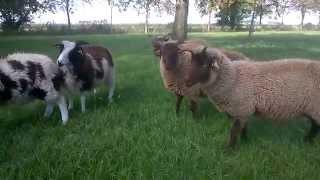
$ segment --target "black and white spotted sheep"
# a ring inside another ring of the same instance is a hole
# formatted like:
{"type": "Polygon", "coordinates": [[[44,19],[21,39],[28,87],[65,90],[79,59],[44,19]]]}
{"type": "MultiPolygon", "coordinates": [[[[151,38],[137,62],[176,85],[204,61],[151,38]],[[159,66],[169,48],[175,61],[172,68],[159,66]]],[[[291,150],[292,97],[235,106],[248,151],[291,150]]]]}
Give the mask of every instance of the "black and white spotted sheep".
{"type": "Polygon", "coordinates": [[[45,101],[47,105],[45,112],[46,118],[52,114],[54,105],[57,104],[59,107],[63,124],[66,124],[68,120],[68,111],[65,97],[60,93],[64,83],[64,75],[57,65],[47,56],[39,54],[23,53],[15,53],[7,56],[7,57],[0,59],[0,101],[2,105],[9,102],[26,103],[36,99],[45,101]]]}

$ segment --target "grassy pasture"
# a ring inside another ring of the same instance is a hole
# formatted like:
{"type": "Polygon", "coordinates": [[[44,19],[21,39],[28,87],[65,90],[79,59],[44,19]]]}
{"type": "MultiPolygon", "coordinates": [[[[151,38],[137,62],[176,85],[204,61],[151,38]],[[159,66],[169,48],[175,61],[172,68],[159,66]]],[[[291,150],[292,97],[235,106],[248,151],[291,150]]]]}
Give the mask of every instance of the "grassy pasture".
{"type": "MultiPolygon", "coordinates": [[[[249,141],[240,143],[240,148],[234,152],[225,152],[224,147],[231,123],[224,114],[218,112],[208,101],[204,100],[201,105],[200,116],[197,121],[193,120],[185,102],[180,115],[176,117],[174,109],[174,97],[163,88],[158,66],[158,60],[153,56],[149,38],[142,35],[77,35],[73,36],[22,36],[0,37],[0,57],[16,51],[44,53],[54,58],[58,55],[53,45],[61,39],[82,40],[104,45],[112,50],[117,70],[117,88],[114,103],[109,105],[106,100],[107,93],[102,87],[95,96],[90,96],[87,105],[88,109],[86,113],[82,114],[77,100],[69,122],[66,126],[62,126],[57,107],[53,116],[49,119],[43,118],[44,105],[40,102],[23,105],[11,105],[0,108],[0,179],[163,179],[239,179],[248,180],[277,179],[320,179],[320,135],[312,146],[302,142],[302,138],[309,127],[309,123],[302,121],[293,121],[288,124],[274,124],[264,121],[253,121],[249,123],[249,141]]],[[[256,60],[297,57],[315,59],[320,59],[320,33],[315,32],[301,33],[284,32],[280,33],[273,32],[257,33],[254,40],[248,41],[246,33],[233,33],[191,34],[192,38],[205,39],[212,45],[238,50],[256,60]]]]}

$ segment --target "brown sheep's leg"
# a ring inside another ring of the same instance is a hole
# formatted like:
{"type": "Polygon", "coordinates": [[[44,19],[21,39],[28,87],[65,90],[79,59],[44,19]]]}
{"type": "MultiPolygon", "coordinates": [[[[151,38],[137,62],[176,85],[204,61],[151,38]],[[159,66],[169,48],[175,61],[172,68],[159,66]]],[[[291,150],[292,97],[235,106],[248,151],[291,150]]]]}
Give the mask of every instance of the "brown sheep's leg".
{"type": "Polygon", "coordinates": [[[228,147],[233,148],[234,148],[237,142],[239,136],[242,135],[244,127],[244,123],[241,122],[240,119],[234,119],[233,125],[230,131],[230,135],[228,145],[228,147]]]}
{"type": "Polygon", "coordinates": [[[241,139],[246,140],[248,139],[247,132],[247,125],[244,125],[244,126],[241,133],[241,139]]]}
{"type": "Polygon", "coordinates": [[[192,113],[193,118],[196,118],[196,114],[198,107],[198,105],[196,101],[191,100],[190,103],[190,109],[192,113]]]}
{"type": "Polygon", "coordinates": [[[312,142],[315,136],[319,133],[320,129],[320,127],[316,122],[316,121],[311,118],[310,119],[311,123],[311,127],[309,132],[305,138],[304,137],[305,142],[312,142]]]}
{"type": "Polygon", "coordinates": [[[176,114],[178,115],[180,110],[180,106],[183,99],[183,96],[176,94],[176,114]]]}

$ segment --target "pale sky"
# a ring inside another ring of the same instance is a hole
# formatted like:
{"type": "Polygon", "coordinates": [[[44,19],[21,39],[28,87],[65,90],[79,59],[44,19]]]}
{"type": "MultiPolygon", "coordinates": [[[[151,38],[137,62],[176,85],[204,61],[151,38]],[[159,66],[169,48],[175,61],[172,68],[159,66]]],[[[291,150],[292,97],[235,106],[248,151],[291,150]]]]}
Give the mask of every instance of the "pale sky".
{"type": "MultiPolygon", "coordinates": [[[[80,21],[84,21],[107,20],[109,23],[110,17],[110,9],[107,4],[107,0],[96,0],[91,5],[80,3],[77,6],[74,14],[71,15],[71,21],[74,25],[80,21]]],[[[113,12],[113,24],[129,24],[144,23],[144,15],[142,14],[139,15],[135,9],[129,9],[124,12],[119,12],[115,6],[113,12]]],[[[58,24],[67,22],[67,20],[64,12],[60,11],[55,14],[50,13],[38,16],[33,21],[37,23],[42,23],[53,22],[58,24]]],[[[197,11],[194,5],[194,0],[190,0],[189,15],[188,23],[193,24],[203,24],[207,23],[207,17],[201,17],[197,11]]],[[[150,19],[150,23],[165,24],[173,22],[174,17],[163,13],[160,15],[152,11],[150,19]]],[[[292,12],[285,17],[284,23],[288,25],[296,25],[300,23],[300,14],[296,12],[292,12]]],[[[315,14],[307,14],[306,16],[305,23],[309,23],[318,24],[318,16],[315,14]]],[[[275,19],[271,17],[264,17],[264,23],[280,21],[275,19]]]]}

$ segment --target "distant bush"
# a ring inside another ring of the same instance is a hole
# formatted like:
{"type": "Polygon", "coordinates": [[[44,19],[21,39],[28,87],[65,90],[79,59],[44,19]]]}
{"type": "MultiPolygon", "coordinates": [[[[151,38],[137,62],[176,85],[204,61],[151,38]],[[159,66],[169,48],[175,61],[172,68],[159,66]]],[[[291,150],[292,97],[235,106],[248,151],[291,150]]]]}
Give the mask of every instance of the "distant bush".
{"type": "MultiPolygon", "coordinates": [[[[107,34],[114,33],[118,34],[123,33],[144,33],[144,24],[114,24],[111,32],[111,26],[107,22],[101,21],[95,22],[97,21],[84,21],[77,24],[72,25],[70,31],[67,25],[51,23],[43,24],[28,24],[23,26],[18,32],[10,33],[9,34],[17,35],[21,34],[25,35],[54,35],[77,34],[107,34]]],[[[300,30],[300,26],[294,25],[256,25],[256,31],[295,31],[300,30]]],[[[149,24],[149,33],[154,34],[165,34],[171,32],[173,25],[172,23],[168,24],[149,24]]],[[[215,24],[211,24],[211,31],[213,32],[224,31],[228,32],[243,31],[249,31],[249,25],[238,25],[236,30],[232,30],[227,26],[222,26],[215,24]]],[[[188,26],[188,32],[207,32],[207,24],[192,24],[188,26]]],[[[309,31],[314,30],[319,30],[319,26],[309,23],[304,26],[303,30],[309,31]]],[[[0,28],[0,34],[5,34],[1,30],[0,28]]]]}

